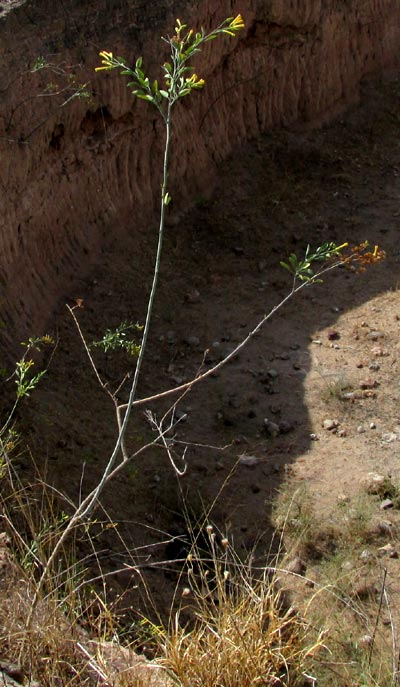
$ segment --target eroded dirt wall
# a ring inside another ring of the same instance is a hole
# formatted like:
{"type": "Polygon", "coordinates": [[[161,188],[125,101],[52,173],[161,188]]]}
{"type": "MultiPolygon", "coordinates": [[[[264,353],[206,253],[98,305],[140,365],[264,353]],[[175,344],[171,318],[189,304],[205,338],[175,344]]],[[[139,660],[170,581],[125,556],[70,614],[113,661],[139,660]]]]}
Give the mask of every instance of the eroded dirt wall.
{"type": "MultiPolygon", "coordinates": [[[[400,39],[400,3],[396,0],[214,0],[153,2],[112,0],[85,1],[71,0],[30,0],[0,19],[0,177],[2,200],[0,223],[1,349],[9,354],[22,337],[43,332],[52,310],[61,298],[74,297],[77,276],[86,274],[101,250],[128,233],[143,237],[154,230],[154,217],[160,185],[160,157],[162,150],[162,125],[148,104],[134,101],[121,78],[116,73],[95,75],[93,69],[99,62],[98,51],[104,48],[132,59],[141,53],[153,73],[166,54],[159,36],[172,30],[176,15],[196,26],[213,27],[227,16],[242,12],[247,27],[238,40],[225,38],[207,45],[195,68],[206,80],[206,89],[176,106],[174,151],[171,162],[173,215],[210,190],[217,163],[248,139],[274,127],[325,121],[357,98],[358,84],[364,75],[390,66],[396,61],[400,39]],[[68,94],[53,95],[67,86],[59,70],[76,73],[79,83],[86,83],[92,98],[72,101],[61,107],[68,94]],[[30,71],[39,55],[55,66],[59,72],[30,71]]],[[[130,258],[140,260],[140,253],[130,258]]]]}

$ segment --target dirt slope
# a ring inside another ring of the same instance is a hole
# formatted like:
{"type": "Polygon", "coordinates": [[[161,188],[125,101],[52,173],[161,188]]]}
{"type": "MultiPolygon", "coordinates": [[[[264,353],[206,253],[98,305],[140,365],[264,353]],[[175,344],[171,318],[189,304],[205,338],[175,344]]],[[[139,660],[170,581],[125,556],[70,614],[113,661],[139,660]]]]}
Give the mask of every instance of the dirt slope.
{"type": "Polygon", "coordinates": [[[102,251],[109,251],[129,235],[135,237],[130,249],[136,265],[149,252],[151,243],[150,221],[153,217],[159,186],[158,162],[163,140],[159,125],[144,103],[134,103],[118,75],[93,76],[100,49],[110,49],[128,56],[143,54],[152,71],[164,58],[159,35],[169,32],[177,15],[196,25],[213,26],[226,17],[242,11],[247,27],[238,41],[217,41],[202,54],[197,66],[208,85],[203,93],[178,107],[172,171],[175,214],[212,189],[216,176],[216,165],[245,142],[275,127],[326,120],[358,98],[358,83],[365,74],[384,68],[397,57],[400,34],[400,9],[397,0],[330,0],[322,3],[311,0],[261,2],[254,0],[188,3],[181,1],[142,3],[66,0],[57,4],[49,0],[38,0],[28,3],[2,3],[0,22],[0,88],[2,95],[0,122],[1,183],[3,202],[1,217],[2,349],[15,353],[15,342],[42,330],[56,303],[63,302],[77,287],[76,275],[86,275],[102,251]],[[70,72],[76,74],[76,87],[84,83],[90,99],[77,99],[64,105],[71,94],[70,72]],[[31,71],[39,57],[51,65],[50,69],[31,71]]]}

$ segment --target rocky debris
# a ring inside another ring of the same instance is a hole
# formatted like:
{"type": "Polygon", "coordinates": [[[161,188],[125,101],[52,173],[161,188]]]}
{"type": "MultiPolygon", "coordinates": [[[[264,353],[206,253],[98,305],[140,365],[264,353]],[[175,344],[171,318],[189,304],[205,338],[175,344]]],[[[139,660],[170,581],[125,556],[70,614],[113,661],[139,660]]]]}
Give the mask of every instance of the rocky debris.
{"type": "Polygon", "coordinates": [[[196,304],[200,302],[201,297],[200,293],[197,289],[193,289],[185,294],[185,299],[187,303],[192,304],[196,304]]]}
{"type": "Polygon", "coordinates": [[[340,425],[339,421],[338,421],[334,419],[327,418],[322,422],[322,426],[325,430],[330,431],[332,432],[337,430],[337,429],[340,425]]]}
{"type": "Polygon", "coordinates": [[[264,418],[264,427],[268,435],[272,437],[277,437],[280,433],[280,427],[278,424],[271,421],[267,418],[264,418]]]}
{"type": "Polygon", "coordinates": [[[362,478],[362,485],[368,494],[382,496],[384,496],[393,491],[393,485],[390,479],[387,475],[380,474],[375,472],[369,472],[366,477],[362,478]]]}
{"type": "Polygon", "coordinates": [[[378,548],[378,552],[382,554],[382,555],[386,555],[391,558],[397,559],[399,557],[398,554],[397,550],[394,545],[390,542],[390,543],[378,548]]]}
{"type": "Polygon", "coordinates": [[[397,433],[393,432],[385,432],[387,433],[383,433],[381,437],[382,441],[383,444],[387,444],[392,443],[397,440],[397,433]]]}
{"type": "Polygon", "coordinates": [[[293,574],[304,576],[307,568],[307,566],[305,562],[300,556],[301,555],[297,555],[292,561],[290,561],[286,568],[290,573],[295,573],[293,574]]]}
{"type": "Polygon", "coordinates": [[[380,505],[381,510],[386,510],[394,507],[394,503],[391,499],[387,498],[388,499],[384,499],[380,505]]]}
{"type": "Polygon", "coordinates": [[[389,352],[385,349],[379,346],[376,346],[371,349],[372,356],[373,355],[377,357],[382,357],[389,356],[389,352]]]}
{"type": "MultiPolygon", "coordinates": [[[[18,664],[6,661],[0,659],[0,685],[19,685],[24,684],[26,676],[21,666],[18,664]]],[[[34,683],[30,682],[30,686],[34,683]]]]}
{"type": "Polygon", "coordinates": [[[372,331],[370,331],[367,335],[367,339],[369,339],[375,341],[385,337],[385,335],[382,331],[374,330],[372,331]]]}
{"type": "Polygon", "coordinates": [[[339,332],[333,329],[329,329],[327,333],[327,337],[329,341],[334,341],[340,339],[340,335],[339,332]]]}
{"type": "Polygon", "coordinates": [[[286,420],[282,420],[278,423],[279,431],[282,434],[286,434],[292,431],[293,429],[293,424],[286,420]]]}
{"type": "Polygon", "coordinates": [[[376,388],[378,386],[378,382],[375,380],[371,378],[367,378],[359,381],[359,388],[363,390],[376,388]]]}
{"type": "Polygon", "coordinates": [[[242,454],[238,456],[238,463],[247,467],[254,467],[254,466],[259,464],[263,459],[254,455],[252,455],[242,454]]]}

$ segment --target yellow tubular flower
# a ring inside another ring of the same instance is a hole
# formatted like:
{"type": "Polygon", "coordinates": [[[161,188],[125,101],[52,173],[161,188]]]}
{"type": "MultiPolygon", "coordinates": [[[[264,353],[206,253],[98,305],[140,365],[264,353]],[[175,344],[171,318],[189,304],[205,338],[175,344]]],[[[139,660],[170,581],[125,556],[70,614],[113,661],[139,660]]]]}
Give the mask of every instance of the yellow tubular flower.
{"type": "Polygon", "coordinates": [[[245,28],[245,24],[241,14],[238,14],[231,22],[229,25],[229,28],[235,31],[245,28]]]}
{"type": "Polygon", "coordinates": [[[98,72],[98,71],[110,69],[112,66],[113,56],[113,52],[102,51],[98,54],[103,58],[102,60],[102,64],[103,66],[95,68],[95,71],[98,72]]]}

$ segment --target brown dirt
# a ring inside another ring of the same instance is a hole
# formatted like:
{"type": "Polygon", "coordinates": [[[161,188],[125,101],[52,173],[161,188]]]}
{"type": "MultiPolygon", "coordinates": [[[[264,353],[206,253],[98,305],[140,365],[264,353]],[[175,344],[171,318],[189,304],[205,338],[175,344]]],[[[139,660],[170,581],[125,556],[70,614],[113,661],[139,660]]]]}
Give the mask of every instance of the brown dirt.
{"type": "Polygon", "coordinates": [[[56,304],[62,301],[78,275],[87,274],[108,241],[125,243],[128,232],[137,237],[132,252],[150,240],[160,185],[161,125],[145,104],[132,98],[124,80],[116,72],[95,74],[99,50],[108,49],[129,59],[142,54],[152,76],[160,78],[158,65],[167,59],[159,36],[169,34],[177,16],[195,26],[213,27],[226,17],[242,12],[247,26],[237,39],[213,41],[196,59],[195,67],[207,83],[203,92],[181,102],[174,111],[178,133],[171,158],[171,190],[177,212],[189,206],[196,195],[204,196],[212,190],[217,164],[247,142],[272,129],[301,122],[309,126],[330,120],[358,99],[360,79],[369,74],[382,72],[399,59],[400,7],[397,0],[294,0],[290,2],[279,0],[202,0],[194,4],[185,0],[154,0],[150,3],[119,0],[34,0],[22,3],[0,3],[0,9],[13,7],[13,11],[0,15],[0,185],[5,199],[0,217],[1,357],[15,356],[15,343],[44,327],[56,304]],[[91,97],[64,102],[71,97],[71,73],[91,97]],[[31,72],[39,57],[43,57],[52,67],[31,72]]]}
{"type": "MultiPolygon", "coordinates": [[[[398,235],[400,186],[399,150],[400,116],[400,82],[395,74],[382,83],[365,83],[361,104],[332,126],[311,132],[278,131],[242,148],[219,168],[219,183],[210,201],[199,197],[195,209],[168,228],[151,337],[139,395],[143,397],[191,378],[204,363],[204,351],[217,341],[214,356],[233,347],[290,288],[290,280],[278,263],[292,251],[301,254],[308,242],[315,246],[326,240],[377,243],[387,252],[387,261],[358,275],[340,269],[327,276],[324,284],[307,289],[285,306],[235,361],[183,398],[178,407],[188,418],[176,428],[176,438],[188,445],[186,476],[176,478],[164,450],[148,450],[107,488],[101,500],[127,546],[141,563],[152,594],[161,610],[168,607],[173,582],[156,563],[169,555],[165,545],[171,534],[184,532],[184,503],[194,521],[207,513],[244,554],[254,550],[257,563],[266,562],[270,548],[270,510],[277,491],[288,478],[307,485],[318,517],[329,519],[341,494],[353,498],[361,489],[362,480],[370,470],[390,475],[399,482],[398,450],[400,430],[398,365],[400,316],[398,235]],[[373,398],[338,399],[340,385],[357,390],[364,379],[377,383],[373,398]],[[264,430],[264,418],[290,424],[290,431],[271,439],[264,430]],[[345,436],[322,429],[325,418],[337,419],[345,436]],[[257,456],[261,461],[253,468],[237,463],[241,454],[257,456]],[[197,347],[184,341],[190,336],[200,339],[197,347]],[[340,337],[332,341],[327,336],[332,327],[340,337]],[[385,355],[373,353],[378,345],[385,355]]],[[[23,408],[24,433],[35,461],[47,469],[47,478],[66,491],[75,502],[97,481],[115,439],[115,423],[109,398],[99,390],[70,315],[63,306],[50,328],[58,342],[47,376],[23,408]]],[[[71,305],[76,297],[84,298],[84,309],[74,311],[89,342],[124,320],[143,322],[151,277],[154,243],[144,241],[139,254],[135,237],[135,252],[129,242],[110,245],[89,279],[69,294],[71,305]]],[[[124,355],[95,355],[101,374],[114,388],[130,363],[124,355]]],[[[101,538],[103,570],[115,569],[127,560],[111,528],[101,538]]],[[[141,410],[133,419],[127,440],[132,450],[154,437],[141,410]]],[[[140,583],[139,578],[129,571],[115,577],[115,590],[140,583]]],[[[25,451],[15,461],[20,475],[30,474],[31,457],[25,451]]],[[[165,402],[148,404],[158,418],[167,407],[165,402]]],[[[393,559],[393,573],[398,572],[399,562],[393,559]]],[[[126,387],[118,396],[126,398],[126,387]]]]}

